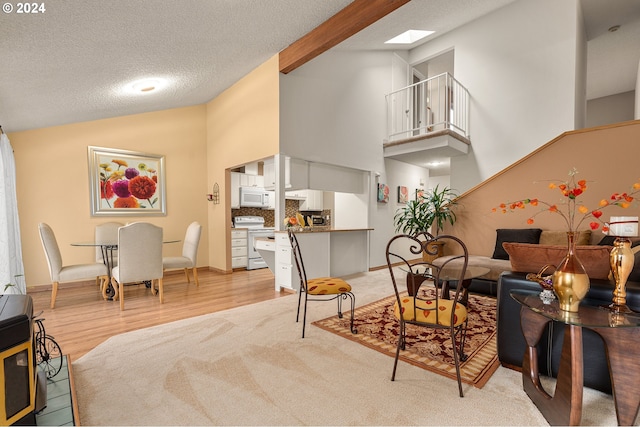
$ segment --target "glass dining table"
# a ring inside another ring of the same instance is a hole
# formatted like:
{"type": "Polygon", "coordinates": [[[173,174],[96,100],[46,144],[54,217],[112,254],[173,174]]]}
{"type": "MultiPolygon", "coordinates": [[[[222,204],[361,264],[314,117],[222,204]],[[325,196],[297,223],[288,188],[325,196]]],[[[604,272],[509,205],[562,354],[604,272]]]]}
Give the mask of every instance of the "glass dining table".
{"type": "MultiPolygon", "coordinates": [[[[108,274],[108,281],[107,286],[104,287],[103,292],[104,299],[113,300],[115,292],[111,284],[112,270],[115,265],[114,260],[114,253],[118,248],[118,242],[108,241],[104,241],[98,242],[95,241],[91,242],[77,242],[71,243],[71,246],[82,247],[89,247],[100,248],[102,255],[103,262],[107,266],[108,274]]],[[[163,244],[173,243],[177,243],[181,241],[180,239],[169,239],[163,240],[163,244]]],[[[151,285],[151,281],[144,281],[145,285],[149,288],[151,285]]]]}

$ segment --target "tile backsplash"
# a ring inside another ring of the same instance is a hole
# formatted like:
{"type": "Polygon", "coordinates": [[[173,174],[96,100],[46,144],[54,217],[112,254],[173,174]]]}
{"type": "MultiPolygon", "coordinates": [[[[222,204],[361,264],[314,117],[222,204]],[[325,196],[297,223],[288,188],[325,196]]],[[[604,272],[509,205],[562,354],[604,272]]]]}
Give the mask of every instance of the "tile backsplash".
{"type": "MultiPolygon", "coordinates": [[[[265,220],[264,227],[275,227],[275,211],[256,208],[240,208],[238,209],[232,209],[232,218],[238,216],[262,216],[265,220]]],[[[285,200],[285,217],[294,216],[299,210],[299,206],[300,202],[297,200],[285,200]]],[[[326,217],[326,216],[331,214],[331,210],[322,210],[322,216],[326,217]]],[[[279,220],[284,220],[284,217],[279,220]]]]}

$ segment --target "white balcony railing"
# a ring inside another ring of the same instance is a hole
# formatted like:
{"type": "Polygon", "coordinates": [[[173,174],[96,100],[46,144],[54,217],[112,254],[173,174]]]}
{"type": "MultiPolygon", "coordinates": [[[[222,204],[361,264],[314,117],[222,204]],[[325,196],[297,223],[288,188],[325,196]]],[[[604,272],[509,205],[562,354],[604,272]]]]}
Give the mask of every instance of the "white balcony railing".
{"type": "Polygon", "coordinates": [[[468,125],[469,109],[469,92],[447,72],[419,82],[386,95],[387,104],[388,138],[389,142],[417,137],[443,130],[449,129],[467,138],[469,137],[468,125]]]}

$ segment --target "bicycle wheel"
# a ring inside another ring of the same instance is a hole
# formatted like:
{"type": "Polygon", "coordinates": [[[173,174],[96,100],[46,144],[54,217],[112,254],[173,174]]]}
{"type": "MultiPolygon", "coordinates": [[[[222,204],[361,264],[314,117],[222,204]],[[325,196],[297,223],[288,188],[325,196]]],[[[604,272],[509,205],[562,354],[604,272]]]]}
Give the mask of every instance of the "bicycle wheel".
{"type": "Polygon", "coordinates": [[[47,378],[52,378],[60,372],[62,365],[62,355],[60,347],[56,341],[49,336],[44,336],[44,339],[41,339],[37,346],[36,355],[36,361],[40,367],[46,374],[47,378]]]}

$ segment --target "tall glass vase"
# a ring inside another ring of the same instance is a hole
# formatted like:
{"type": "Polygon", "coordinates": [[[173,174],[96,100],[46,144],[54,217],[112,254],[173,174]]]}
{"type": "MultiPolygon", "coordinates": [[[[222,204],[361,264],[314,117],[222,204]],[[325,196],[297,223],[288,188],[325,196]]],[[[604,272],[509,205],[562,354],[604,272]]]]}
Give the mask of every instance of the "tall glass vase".
{"type": "Polygon", "coordinates": [[[584,267],[576,255],[576,242],[578,238],[579,232],[567,232],[568,252],[552,276],[553,288],[558,298],[560,309],[569,312],[577,312],[580,301],[586,296],[590,286],[589,278],[584,267]]]}

